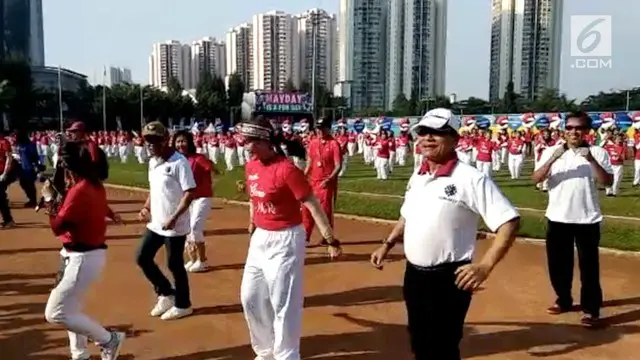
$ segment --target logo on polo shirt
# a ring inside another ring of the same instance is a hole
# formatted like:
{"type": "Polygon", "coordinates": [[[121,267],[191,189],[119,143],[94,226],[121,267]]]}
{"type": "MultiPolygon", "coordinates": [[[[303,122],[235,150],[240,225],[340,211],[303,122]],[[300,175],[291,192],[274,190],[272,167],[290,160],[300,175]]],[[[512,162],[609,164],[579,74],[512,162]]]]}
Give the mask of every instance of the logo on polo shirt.
{"type": "Polygon", "coordinates": [[[449,185],[447,185],[444,189],[445,194],[447,197],[451,197],[455,195],[457,193],[457,189],[455,185],[451,184],[449,185]]]}
{"type": "Polygon", "coordinates": [[[168,166],[166,167],[165,168],[165,172],[166,174],[170,174],[171,170],[172,169],[168,166]]]}

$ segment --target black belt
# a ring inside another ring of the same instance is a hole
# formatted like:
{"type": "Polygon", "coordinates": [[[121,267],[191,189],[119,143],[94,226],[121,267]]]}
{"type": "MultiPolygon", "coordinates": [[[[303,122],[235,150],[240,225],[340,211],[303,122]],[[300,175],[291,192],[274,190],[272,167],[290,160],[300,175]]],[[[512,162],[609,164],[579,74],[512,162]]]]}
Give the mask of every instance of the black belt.
{"type": "Polygon", "coordinates": [[[96,245],[90,245],[82,243],[64,243],[63,246],[68,251],[81,253],[102,249],[107,249],[107,245],[103,243],[104,244],[96,245]]]}
{"type": "Polygon", "coordinates": [[[417,270],[427,272],[454,270],[460,267],[471,263],[471,260],[463,260],[465,261],[450,262],[446,263],[442,263],[427,267],[416,265],[407,261],[408,265],[417,270]]]}

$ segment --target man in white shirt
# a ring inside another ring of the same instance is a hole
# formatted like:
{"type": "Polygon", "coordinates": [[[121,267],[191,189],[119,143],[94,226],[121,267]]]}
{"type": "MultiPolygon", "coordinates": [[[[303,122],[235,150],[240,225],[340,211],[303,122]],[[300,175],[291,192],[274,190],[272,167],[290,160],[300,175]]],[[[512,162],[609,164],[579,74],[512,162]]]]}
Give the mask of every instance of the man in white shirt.
{"type": "Polygon", "coordinates": [[[464,321],[471,301],[472,294],[486,279],[513,244],[519,225],[519,214],[489,177],[468,164],[458,161],[456,150],[460,122],[448,109],[435,109],[428,112],[413,128],[418,138],[416,146],[421,148],[424,159],[421,167],[415,171],[409,181],[399,220],[383,245],[372,254],[371,261],[376,268],[382,269],[382,262],[396,242],[404,240],[404,249],[407,260],[403,289],[408,318],[408,329],[415,360],[432,359],[460,360],[459,343],[462,337],[464,321]],[[479,216],[483,219],[489,229],[497,233],[492,245],[479,262],[473,263],[479,216]]]}
{"type": "Polygon", "coordinates": [[[192,313],[188,278],[183,259],[186,237],[190,232],[190,220],[189,207],[193,199],[192,193],[196,186],[190,164],[186,158],[169,146],[169,131],[159,122],[150,122],[143,128],[142,135],[149,148],[152,157],[149,161],[149,195],[139,215],[141,219],[148,221],[147,229],[137,254],[137,262],[144,274],[153,286],[158,298],[157,303],[151,312],[151,316],[160,316],[164,321],[181,318],[192,313]],[[154,262],[154,257],[163,245],[166,250],[168,267],[172,274],[175,282],[175,289],[154,262]]]}
{"type": "Polygon", "coordinates": [[[585,112],[576,112],[567,114],[565,126],[566,143],[545,149],[531,178],[537,183],[548,180],[548,188],[549,200],[546,212],[547,223],[546,248],[550,281],[557,297],[556,302],[547,309],[547,313],[555,315],[571,311],[574,307],[571,293],[574,262],[574,243],[577,248],[582,285],[580,299],[583,316],[580,323],[591,328],[598,324],[602,302],[602,292],[600,284],[599,261],[600,223],[603,218],[600,208],[597,182],[609,187],[613,181],[613,172],[608,153],[601,147],[588,145],[584,138],[591,130],[591,119],[585,112]]]}

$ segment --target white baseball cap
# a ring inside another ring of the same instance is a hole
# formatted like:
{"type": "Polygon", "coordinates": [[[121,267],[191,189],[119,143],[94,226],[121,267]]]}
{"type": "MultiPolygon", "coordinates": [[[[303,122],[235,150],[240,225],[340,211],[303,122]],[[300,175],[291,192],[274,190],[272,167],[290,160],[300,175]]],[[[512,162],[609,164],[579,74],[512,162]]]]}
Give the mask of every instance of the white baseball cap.
{"type": "Polygon", "coordinates": [[[428,111],[419,121],[419,122],[412,126],[412,131],[416,131],[420,127],[425,127],[437,130],[444,130],[445,127],[449,127],[457,131],[459,130],[460,126],[460,120],[458,117],[454,116],[451,110],[443,108],[437,108],[428,111]]]}

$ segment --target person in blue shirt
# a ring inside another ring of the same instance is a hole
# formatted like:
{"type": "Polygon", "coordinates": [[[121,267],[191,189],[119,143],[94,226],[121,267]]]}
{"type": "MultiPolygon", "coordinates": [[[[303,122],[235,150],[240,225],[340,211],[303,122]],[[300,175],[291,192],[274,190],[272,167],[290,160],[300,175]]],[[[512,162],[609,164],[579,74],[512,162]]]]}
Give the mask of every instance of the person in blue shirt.
{"type": "Polygon", "coordinates": [[[16,133],[16,152],[19,158],[19,162],[21,166],[18,178],[20,186],[24,192],[28,199],[28,201],[24,206],[34,208],[37,204],[37,195],[35,183],[37,179],[37,175],[42,169],[42,165],[38,153],[36,144],[32,142],[26,132],[18,130],[16,133]]]}

